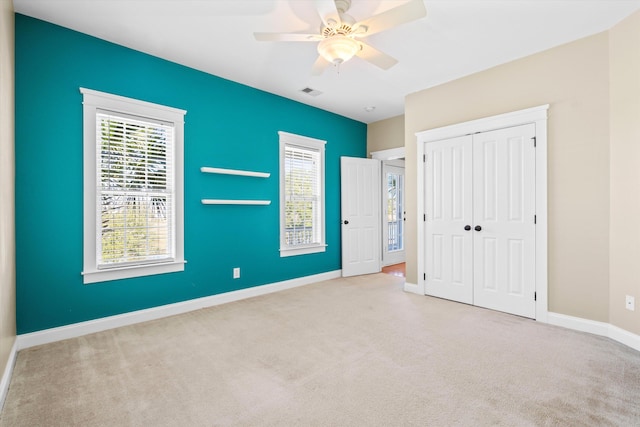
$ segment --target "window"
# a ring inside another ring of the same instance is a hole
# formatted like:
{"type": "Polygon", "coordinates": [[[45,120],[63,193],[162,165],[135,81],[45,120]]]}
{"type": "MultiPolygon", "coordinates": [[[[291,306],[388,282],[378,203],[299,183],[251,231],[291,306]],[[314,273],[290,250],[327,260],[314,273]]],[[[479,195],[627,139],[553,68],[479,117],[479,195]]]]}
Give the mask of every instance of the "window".
{"type": "Polygon", "coordinates": [[[325,141],[315,139],[279,131],[280,142],[280,257],[321,252],[325,252],[324,187],[324,163],[325,141]]]}
{"type": "Polygon", "coordinates": [[[83,96],[84,168],[84,283],[90,283],[179,271],[184,271],[183,238],[183,129],[185,111],[81,88],[83,96]]]}

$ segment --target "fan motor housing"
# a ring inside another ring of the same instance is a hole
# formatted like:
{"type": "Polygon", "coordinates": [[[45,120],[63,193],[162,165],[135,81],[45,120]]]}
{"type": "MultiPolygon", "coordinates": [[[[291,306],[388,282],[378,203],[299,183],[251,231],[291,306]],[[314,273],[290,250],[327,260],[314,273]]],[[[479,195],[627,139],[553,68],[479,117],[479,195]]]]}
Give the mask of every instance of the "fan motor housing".
{"type": "Polygon", "coordinates": [[[346,36],[350,35],[353,31],[353,29],[351,25],[343,20],[341,24],[338,26],[331,27],[327,26],[322,26],[321,32],[323,37],[328,38],[337,35],[342,35],[346,36]]]}

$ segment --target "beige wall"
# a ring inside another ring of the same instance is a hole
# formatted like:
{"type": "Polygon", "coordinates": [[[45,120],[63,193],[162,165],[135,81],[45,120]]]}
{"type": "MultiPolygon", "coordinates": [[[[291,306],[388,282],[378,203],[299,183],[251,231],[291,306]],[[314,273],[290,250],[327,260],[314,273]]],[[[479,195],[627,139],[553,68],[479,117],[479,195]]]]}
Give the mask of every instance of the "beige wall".
{"type": "Polygon", "coordinates": [[[370,158],[372,152],[395,148],[404,147],[405,142],[404,115],[398,116],[372,123],[367,126],[367,154],[370,158]]]}
{"type": "Polygon", "coordinates": [[[550,103],[548,129],[548,213],[549,311],[605,322],[609,319],[609,35],[605,32],[407,96],[405,107],[405,132],[407,184],[407,282],[417,283],[416,236],[417,222],[423,211],[416,206],[416,132],[540,105],[550,103]]]}
{"type": "Polygon", "coordinates": [[[611,116],[610,144],[611,193],[610,262],[610,323],[640,335],[640,12],[637,12],[610,30],[610,84],[611,116]],[[624,308],[625,295],[635,296],[637,309],[633,312],[624,308]]]}
{"type": "Polygon", "coordinates": [[[14,14],[11,0],[0,0],[0,377],[3,373],[16,336],[15,317],[15,248],[14,217],[14,14]]]}

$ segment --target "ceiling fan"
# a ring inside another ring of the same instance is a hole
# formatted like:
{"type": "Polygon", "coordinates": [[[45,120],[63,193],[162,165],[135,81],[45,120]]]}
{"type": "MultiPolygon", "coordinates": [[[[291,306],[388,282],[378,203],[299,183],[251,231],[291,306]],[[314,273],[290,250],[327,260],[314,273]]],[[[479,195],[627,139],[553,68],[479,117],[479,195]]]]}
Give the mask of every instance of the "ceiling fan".
{"type": "Polygon", "coordinates": [[[254,32],[255,39],[259,41],[318,42],[317,48],[319,55],[312,68],[312,75],[320,75],[330,65],[337,66],[355,56],[365,60],[385,70],[395,65],[398,61],[394,58],[365,43],[361,39],[399,25],[419,19],[427,15],[423,0],[410,0],[406,3],[358,22],[347,13],[351,5],[351,0],[314,0],[315,6],[322,21],[319,34],[287,33],[276,33],[254,32]]]}

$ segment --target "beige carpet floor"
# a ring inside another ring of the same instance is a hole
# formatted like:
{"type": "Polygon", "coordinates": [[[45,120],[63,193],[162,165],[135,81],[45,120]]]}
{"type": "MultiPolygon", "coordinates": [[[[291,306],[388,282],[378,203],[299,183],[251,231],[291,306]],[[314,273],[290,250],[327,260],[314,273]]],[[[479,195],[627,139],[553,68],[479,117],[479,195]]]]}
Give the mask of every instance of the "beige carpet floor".
{"type": "Polygon", "coordinates": [[[551,326],[514,316],[442,300],[401,292],[403,279],[382,274],[328,281],[269,295],[20,351],[0,421],[0,426],[452,426],[640,426],[640,353],[608,339],[551,326]]]}

